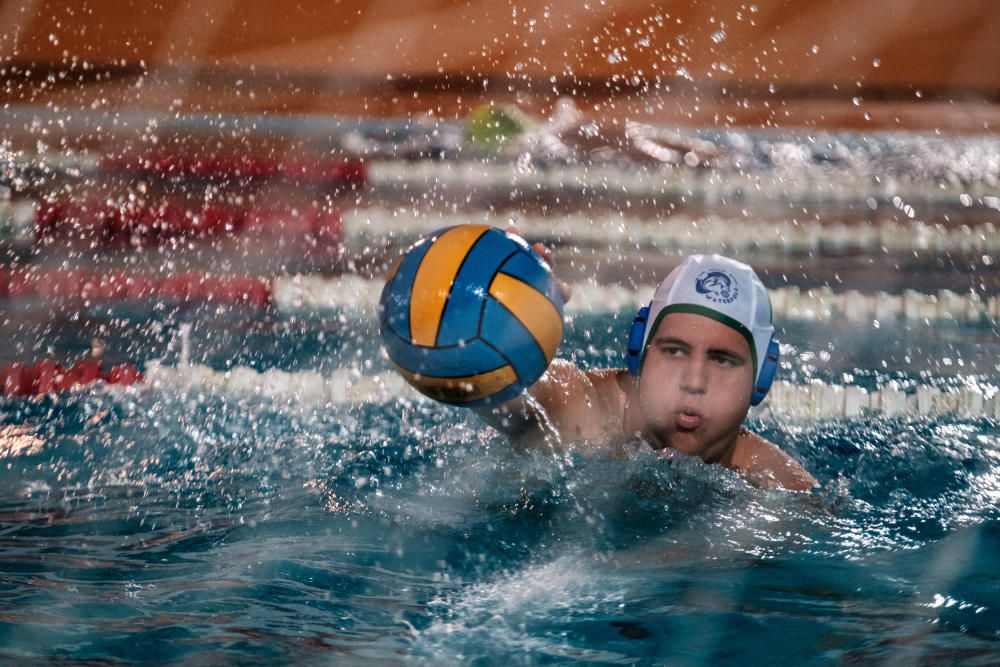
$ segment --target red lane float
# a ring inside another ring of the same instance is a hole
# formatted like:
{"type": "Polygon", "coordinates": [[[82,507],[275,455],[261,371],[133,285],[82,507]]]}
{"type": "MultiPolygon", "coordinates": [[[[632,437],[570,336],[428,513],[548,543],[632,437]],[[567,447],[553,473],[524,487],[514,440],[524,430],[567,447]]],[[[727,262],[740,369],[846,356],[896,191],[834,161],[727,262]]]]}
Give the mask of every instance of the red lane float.
{"type": "Polygon", "coordinates": [[[134,364],[122,364],[114,366],[105,372],[101,363],[92,359],[81,360],[66,368],[54,360],[46,359],[31,365],[20,363],[7,364],[0,371],[0,382],[4,396],[38,396],[65,391],[80,386],[85,386],[100,382],[125,386],[143,383],[144,376],[134,364]]]}
{"type": "Polygon", "coordinates": [[[266,307],[271,303],[272,289],[269,280],[244,276],[221,276],[192,272],[161,276],[155,274],[135,273],[113,270],[100,273],[81,270],[16,270],[7,272],[0,269],[0,297],[13,299],[38,297],[59,300],[107,301],[155,299],[189,301],[197,300],[213,302],[242,304],[257,307],[266,307]]]}
{"type": "Polygon", "coordinates": [[[242,209],[218,205],[208,205],[200,209],[194,209],[177,204],[167,202],[149,205],[139,205],[131,202],[122,204],[92,201],[74,202],[46,202],[39,206],[36,217],[36,223],[39,236],[50,236],[63,229],[68,229],[82,236],[96,236],[108,240],[137,236],[143,239],[220,235],[226,233],[232,234],[241,231],[246,214],[242,209]]]}
{"type": "Polygon", "coordinates": [[[119,203],[92,201],[47,202],[39,204],[36,214],[38,238],[48,238],[64,233],[106,243],[129,241],[144,243],[156,243],[175,238],[201,238],[221,236],[235,236],[245,231],[276,234],[293,234],[325,247],[338,247],[344,236],[342,217],[339,212],[326,210],[312,206],[297,208],[282,206],[246,210],[235,206],[209,205],[196,209],[172,202],[139,205],[133,202],[119,203]]]}
{"type": "Polygon", "coordinates": [[[292,158],[280,159],[257,156],[239,156],[229,155],[196,157],[164,153],[143,156],[130,154],[101,156],[99,165],[103,172],[121,172],[166,178],[192,178],[213,180],[238,179],[247,181],[277,179],[347,186],[355,188],[363,186],[368,178],[366,165],[362,160],[354,158],[292,158]]]}
{"type": "Polygon", "coordinates": [[[251,209],[246,213],[244,230],[249,233],[263,231],[279,231],[285,234],[303,236],[326,247],[337,248],[344,240],[344,226],[341,214],[336,211],[330,211],[315,207],[307,207],[299,208],[287,206],[251,209]]]}

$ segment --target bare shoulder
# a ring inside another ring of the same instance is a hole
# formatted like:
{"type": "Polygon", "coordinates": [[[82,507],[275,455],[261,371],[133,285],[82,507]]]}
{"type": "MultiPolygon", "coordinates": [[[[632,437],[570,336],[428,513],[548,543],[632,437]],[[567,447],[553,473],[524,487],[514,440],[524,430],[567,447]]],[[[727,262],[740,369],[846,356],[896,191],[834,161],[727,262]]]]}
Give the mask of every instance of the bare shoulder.
{"type": "Polygon", "coordinates": [[[617,384],[613,379],[613,371],[584,371],[570,361],[557,359],[553,361],[546,373],[530,391],[546,411],[561,436],[567,440],[604,440],[620,421],[620,415],[616,409],[620,401],[616,395],[617,384]]]}
{"type": "Polygon", "coordinates": [[[738,438],[731,462],[731,467],[741,472],[748,481],[763,488],[781,488],[794,491],[808,491],[818,486],[817,480],[794,459],[775,445],[761,437],[744,429],[738,438]]]}
{"type": "Polygon", "coordinates": [[[486,422],[515,439],[519,446],[531,446],[543,441],[555,430],[564,444],[577,443],[592,445],[602,445],[619,438],[621,431],[624,397],[618,377],[623,371],[612,369],[607,370],[585,371],[568,360],[556,359],[526,393],[500,406],[478,408],[474,409],[486,422]]]}

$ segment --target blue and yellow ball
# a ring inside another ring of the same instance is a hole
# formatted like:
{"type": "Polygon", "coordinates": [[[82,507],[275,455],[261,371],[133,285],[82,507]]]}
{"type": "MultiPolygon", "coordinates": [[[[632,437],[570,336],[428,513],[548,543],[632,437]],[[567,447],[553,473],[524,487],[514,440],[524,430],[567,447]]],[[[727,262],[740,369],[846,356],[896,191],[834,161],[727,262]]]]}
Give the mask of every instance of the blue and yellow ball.
{"type": "Polygon", "coordinates": [[[562,337],[563,298],[548,266],[530,246],[518,237],[487,225],[466,224],[439,230],[412,245],[390,271],[380,302],[381,335],[388,353],[401,375],[420,392],[441,402],[472,407],[498,404],[515,397],[541,377],[554,356],[562,337]]]}

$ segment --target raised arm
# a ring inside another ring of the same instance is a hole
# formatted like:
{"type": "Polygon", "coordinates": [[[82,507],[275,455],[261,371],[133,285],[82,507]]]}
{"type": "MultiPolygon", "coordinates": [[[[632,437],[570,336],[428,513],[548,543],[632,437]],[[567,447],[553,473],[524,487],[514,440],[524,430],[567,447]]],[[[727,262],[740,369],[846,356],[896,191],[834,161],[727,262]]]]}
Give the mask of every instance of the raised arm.
{"type": "Polygon", "coordinates": [[[519,439],[532,440],[555,434],[563,441],[581,439],[595,438],[604,433],[608,418],[608,410],[601,398],[592,375],[585,372],[568,360],[555,359],[544,374],[528,391],[528,396],[522,395],[497,407],[489,408],[479,408],[475,411],[488,423],[501,431],[519,439]]]}

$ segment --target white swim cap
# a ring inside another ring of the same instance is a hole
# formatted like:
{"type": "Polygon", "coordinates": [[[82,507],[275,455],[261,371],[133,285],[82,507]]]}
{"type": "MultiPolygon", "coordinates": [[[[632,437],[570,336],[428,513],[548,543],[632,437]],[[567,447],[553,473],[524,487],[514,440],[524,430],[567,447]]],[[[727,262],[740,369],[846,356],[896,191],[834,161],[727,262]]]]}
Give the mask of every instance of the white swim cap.
{"type": "MultiPolygon", "coordinates": [[[[743,263],[718,255],[691,255],[670,273],[657,289],[650,304],[641,349],[643,358],[651,335],[657,329],[663,317],[670,312],[685,312],[703,315],[725,324],[740,333],[747,340],[753,360],[755,387],[761,382],[761,370],[773,337],[772,312],[767,290],[751,267],[743,263]]],[[[770,377],[766,384],[770,386],[770,377]]]]}

